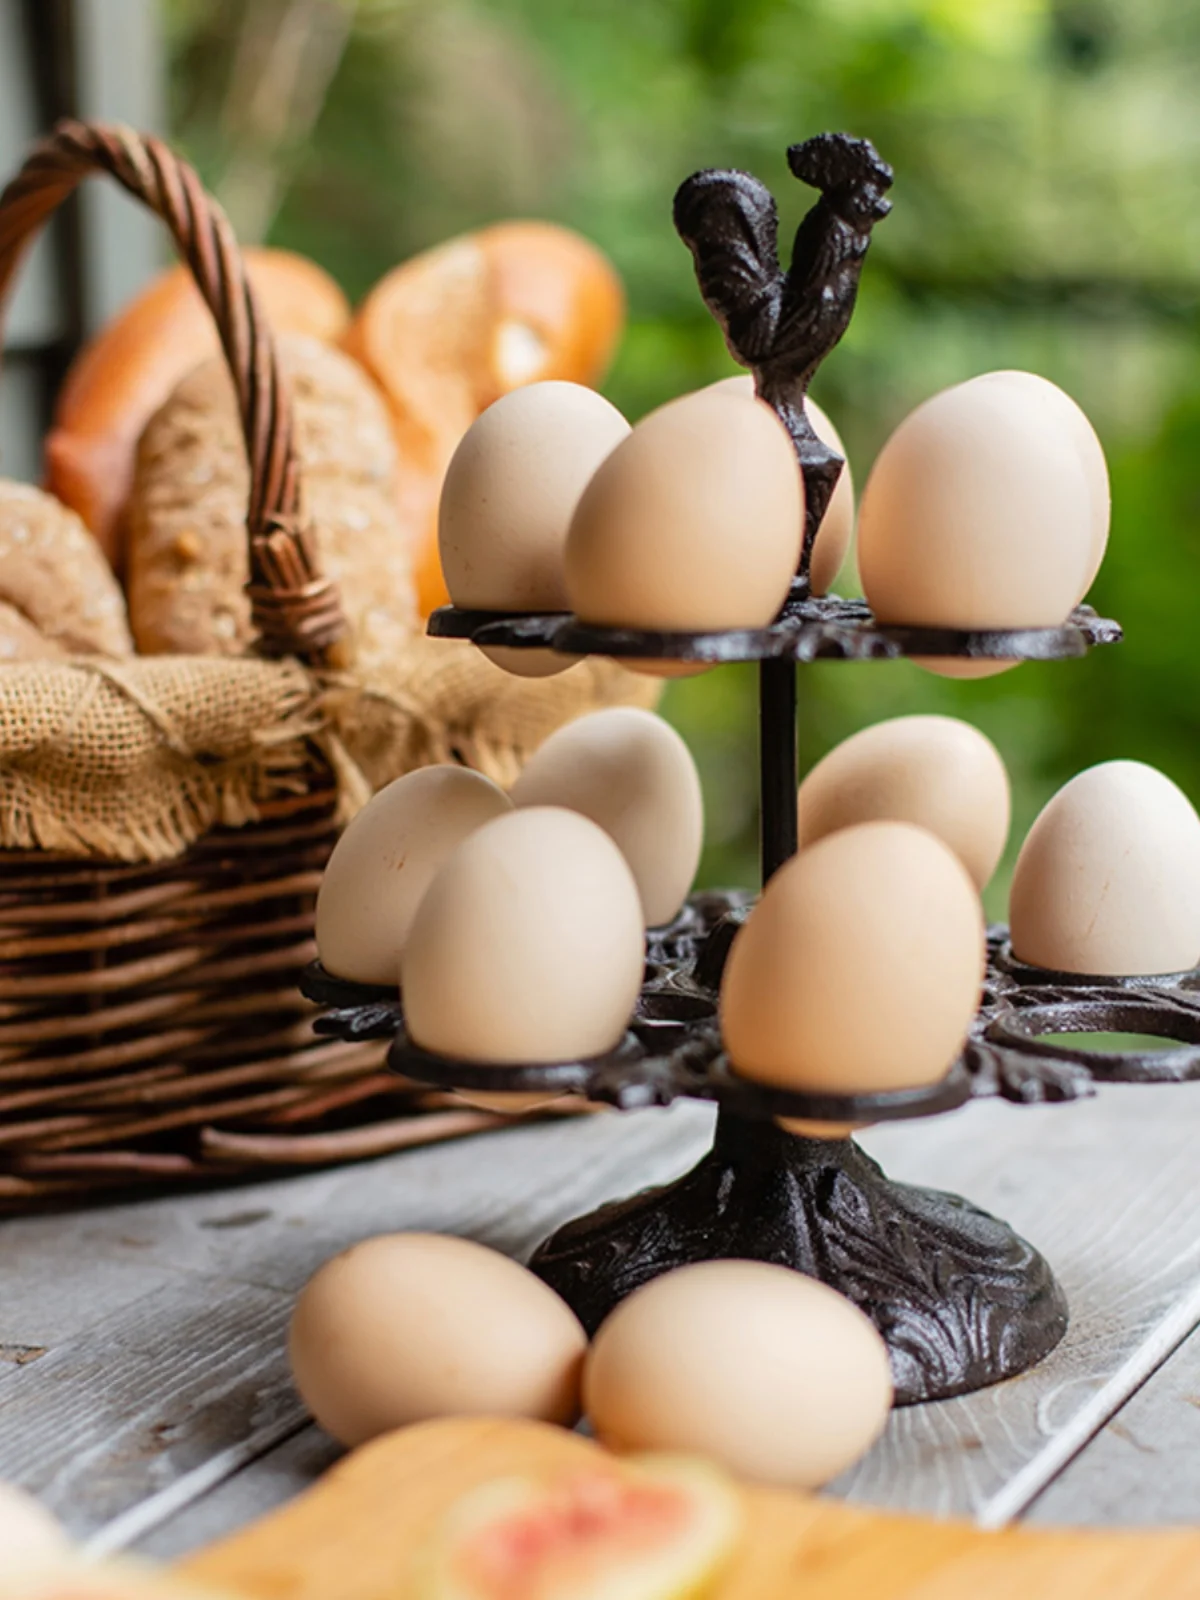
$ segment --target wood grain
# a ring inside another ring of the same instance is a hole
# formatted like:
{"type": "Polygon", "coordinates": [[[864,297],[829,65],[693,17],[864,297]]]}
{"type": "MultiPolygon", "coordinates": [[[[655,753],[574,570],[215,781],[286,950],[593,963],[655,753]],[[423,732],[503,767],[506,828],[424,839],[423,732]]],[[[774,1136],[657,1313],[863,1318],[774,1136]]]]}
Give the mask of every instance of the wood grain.
{"type": "Polygon", "coordinates": [[[896,1412],[879,1447],[836,1487],[855,1501],[943,1515],[970,1515],[993,1527],[1018,1516],[1200,1320],[1200,1229],[1200,1172],[1193,1153],[1200,1103],[1182,1088],[1112,1087],[1093,1100],[1068,1106],[1020,1108],[991,1103],[926,1124],[913,1139],[902,1129],[878,1129],[865,1141],[893,1175],[955,1189],[1010,1221],[1045,1253],[1066,1289],[1073,1319],[1065,1341],[1044,1364],[1019,1379],[959,1400],[896,1412]]]}
{"type": "Polygon", "coordinates": [[[1088,1448],[1069,1464],[1030,1509],[1029,1520],[1037,1523],[1066,1524],[1084,1521],[1157,1526],[1174,1523],[1200,1523],[1200,1339],[1191,1338],[1132,1400],[1095,1435],[1088,1448]]]}
{"type": "MultiPolygon", "coordinates": [[[[1188,1600],[1200,1594],[1200,1533],[1104,1533],[980,1532],[964,1525],[867,1512],[824,1499],[746,1488],[744,1537],[728,1575],[713,1589],[712,1600],[902,1600],[1012,1600],[1067,1600],[1188,1600]]],[[[553,1473],[590,1458],[599,1448],[573,1435],[534,1424],[459,1419],[428,1424],[386,1438],[351,1457],[316,1489],[273,1517],[185,1564],[187,1575],[264,1600],[415,1600],[420,1592],[413,1571],[422,1546],[454,1500],[478,1484],[509,1473],[553,1473]]]]}
{"type": "MultiPolygon", "coordinates": [[[[40,1492],[80,1537],[116,1536],[162,1555],[175,1555],[303,1490],[330,1454],[317,1435],[270,1450],[271,1440],[298,1420],[285,1369],[282,1333],[294,1294],[320,1262],[364,1236],[395,1229],[429,1228],[469,1235],[515,1255],[527,1254],[556,1224],[600,1202],[678,1173],[698,1157],[709,1138],[710,1114],[700,1106],[530,1127],[349,1167],[227,1191],[132,1203],[87,1213],[19,1219],[0,1227],[0,1472],[40,1492]],[[3,1350],[45,1351],[21,1365],[3,1350]]],[[[1146,1374],[1137,1364],[1147,1350],[1160,1361],[1185,1334],[1200,1277],[1193,1134],[1200,1112],[1196,1088],[1110,1090],[1093,1103],[1036,1110],[983,1106],[921,1124],[873,1130],[863,1140],[898,1177],[955,1188],[1012,1220],[1048,1254],[1074,1302],[1069,1338],[1039,1372],[968,1399],[897,1413],[879,1447],[835,1491],[873,1505],[979,1517],[996,1507],[1018,1516],[1096,1435],[1146,1374]],[[1153,1343],[1173,1317],[1166,1344],[1153,1343]]],[[[1119,1513],[1123,1496],[1105,1497],[1098,1486],[1070,1503],[1074,1519],[1104,1521],[1119,1513]]],[[[1130,1451],[1161,1474],[1173,1466],[1130,1451]]]]}

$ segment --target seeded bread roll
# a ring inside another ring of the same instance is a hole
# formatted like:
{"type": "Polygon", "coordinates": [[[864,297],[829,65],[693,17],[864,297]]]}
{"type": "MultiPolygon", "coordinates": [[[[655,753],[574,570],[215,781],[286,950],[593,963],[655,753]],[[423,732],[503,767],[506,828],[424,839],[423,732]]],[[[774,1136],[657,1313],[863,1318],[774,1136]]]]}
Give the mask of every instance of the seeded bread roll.
{"type": "Polygon", "coordinates": [[[0,630],[11,651],[0,642],[0,659],[32,659],[63,654],[129,655],[132,649],[124,598],[102,550],[77,515],[46,493],[27,485],[3,480],[0,484],[0,606],[7,608],[0,620],[0,630]],[[37,649],[38,635],[46,647],[37,649]]]}
{"type": "MultiPolygon", "coordinates": [[[[249,473],[231,383],[223,362],[213,360],[189,375],[148,425],[140,442],[134,488],[128,508],[130,616],[139,651],[240,655],[252,641],[249,604],[243,590],[248,576],[245,522],[249,473]]],[[[294,337],[279,340],[281,360],[292,394],[306,513],[315,530],[322,566],[338,587],[360,669],[367,672],[410,637],[415,623],[415,602],[409,553],[398,524],[395,494],[395,446],[387,410],[371,381],[351,358],[314,340],[294,337]]]]}
{"type": "MultiPolygon", "coordinates": [[[[118,572],[125,570],[123,511],[133,482],[137,441],[150,417],[199,363],[220,353],[216,327],[188,268],[177,264],[154,279],[86,344],[73,361],[57,397],[53,424],[45,445],[47,488],[81,516],[118,572]]],[[[242,253],[245,267],[270,326],[278,333],[307,335],[334,344],[349,320],[350,308],[338,285],[312,262],[286,251],[251,247],[242,253]]]]}
{"type": "Polygon", "coordinates": [[[0,665],[46,659],[60,659],[63,653],[60,647],[48,639],[19,611],[4,602],[0,602],[0,665]]]}

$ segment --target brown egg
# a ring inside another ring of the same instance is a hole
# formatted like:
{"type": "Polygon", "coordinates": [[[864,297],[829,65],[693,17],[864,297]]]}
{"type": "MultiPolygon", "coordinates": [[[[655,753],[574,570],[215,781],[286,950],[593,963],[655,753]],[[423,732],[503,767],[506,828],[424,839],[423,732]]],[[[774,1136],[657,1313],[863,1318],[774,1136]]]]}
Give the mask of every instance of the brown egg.
{"type": "Polygon", "coordinates": [[[1200,818],[1184,793],[1160,771],[1140,762],[1117,759],[1080,772],[1048,802],[1026,837],[1014,872],[1010,903],[1010,929],[1014,954],[1031,965],[1075,973],[1116,976],[1149,975],[1186,970],[1200,962],[1200,818]]]}
{"type": "MultiPolygon", "coordinates": [[[[1053,627],[1065,622],[1085,584],[1093,551],[1092,495],[1077,446],[1063,428],[1049,425],[1046,407],[1016,384],[975,380],[941,392],[912,412],[887,440],[871,472],[860,507],[858,557],[864,592],[880,622],[973,630],[1053,627]]],[[[966,662],[928,658],[921,664],[947,676],[976,677],[1005,669],[1005,662],[966,662]]]]}
{"type": "Polygon", "coordinates": [[[972,381],[980,383],[1003,383],[1045,407],[1054,424],[1068,435],[1078,453],[1088,485],[1092,539],[1085,580],[1076,598],[1082,600],[1097,575],[1107,547],[1111,520],[1111,493],[1108,469],[1103,447],[1087,415],[1073,398],[1058,386],[1041,376],[1025,371],[1004,370],[987,373],[972,381]]]}
{"type": "Polygon", "coordinates": [[[927,829],[951,846],[981,890],[993,875],[1008,837],[1011,807],[1009,779],[998,750],[979,730],[958,719],[937,715],[913,715],[893,719],[867,727],[839,744],[808,773],[799,789],[799,836],[802,849],[842,827],[875,820],[907,821],[927,829]]]}
{"type": "Polygon", "coordinates": [[[473,1109],[483,1110],[511,1117],[519,1116],[571,1098],[557,1092],[523,1092],[511,1091],[505,1092],[469,1091],[458,1090],[453,1093],[455,1098],[473,1109]]]}
{"type": "Polygon", "coordinates": [[[723,978],[720,1005],[722,1035],[732,1063],[742,1075],[770,1084],[815,1092],[858,1093],[922,1086],[938,1081],[958,1058],[979,1001],[985,961],[985,926],[978,894],[959,858],[935,835],[905,822],[880,821],[859,824],[828,835],[777,870],[734,941],[723,978]]]}
{"type": "Polygon", "coordinates": [[[296,1388],[320,1425],[342,1443],[352,1448],[385,1432],[435,1417],[478,1414],[531,1418],[570,1426],[578,1416],[580,1376],[587,1339],[573,1311],[529,1271],[503,1255],[467,1240],[423,1233],[380,1236],[357,1245],[321,1267],[300,1296],[290,1325],[289,1356],[296,1388]]]}
{"type": "Polygon", "coordinates": [[[509,794],[515,807],[561,806],[587,817],[604,829],[622,851],[637,883],[647,926],[660,926],[675,918],[692,886],[703,843],[703,802],[697,768],[684,740],[663,718],[640,708],[614,707],[589,713],[553,733],[533,756],[509,794]]]}
{"type": "Polygon", "coordinates": [[[581,497],[566,544],[566,583],[573,610],[588,623],[670,631],[699,631],[762,626],[774,619],[786,596],[799,559],[803,487],[790,437],[768,406],[747,405],[739,396],[702,391],[671,402],[644,418],[602,464],[581,497]]]}
{"type": "Polygon", "coordinates": [[[887,1348],[871,1321],[848,1300],[823,1284],[779,1265],[727,1259],[688,1266],[658,1277],[634,1292],[603,1323],[588,1355],[584,1379],[584,1408],[602,1443],[619,1451],[681,1452],[710,1458],[743,1478],[794,1488],[817,1488],[860,1459],[884,1428],[893,1396],[887,1348]]]}
{"type": "MultiPolygon", "coordinates": [[[[853,535],[855,511],[855,500],[852,474],[844,443],[829,417],[809,396],[805,399],[805,412],[817,437],[841,455],[845,463],[819,528],[813,549],[810,577],[813,594],[824,595],[829,591],[843,566],[853,535]]],[[[708,386],[711,391],[732,393],[746,398],[757,399],[753,375],[742,374],[720,380],[708,386]]]]}
{"type": "Polygon", "coordinates": [[[588,818],[564,809],[531,806],[495,820],[471,835],[437,875],[421,903],[401,957],[401,979],[408,1029],[414,1041],[430,1051],[473,1062],[546,1063],[584,1059],[604,1053],[620,1042],[639,994],[644,970],[645,944],[640,895],[626,859],[607,833],[588,818]]]}
{"type": "Polygon", "coordinates": [[[354,817],[337,843],[327,865],[316,902],[315,937],[322,964],[337,977],[390,987],[396,984],[400,957],[419,904],[441,866],[472,831],[511,810],[511,802],[499,787],[478,773],[453,765],[436,765],[412,772],[387,785],[354,817]]]}
{"type": "Polygon", "coordinates": [[[618,664],[641,675],[665,679],[680,679],[696,676],[713,669],[712,663],[679,660],[644,658],[621,658],[618,664]]]}
{"type": "Polygon", "coordinates": [[[629,424],[607,400],[589,388],[560,380],[519,387],[491,404],[469,428],[451,460],[443,486],[439,514],[439,538],[442,564],[451,598],[460,607],[485,610],[550,611],[568,609],[562,562],[567,532],[579,498],[598,466],[630,432],[629,424]]]}
{"type": "MultiPolygon", "coordinates": [[[[567,610],[562,553],[577,501],[598,465],[630,431],[629,424],[605,398],[582,385],[551,380],[517,388],[493,403],[470,427],[451,459],[442,489],[439,512],[439,545],[442,568],[453,603],[467,609],[530,612],[567,610]]],[[[490,660],[508,672],[527,677],[546,677],[566,670],[577,658],[546,650],[520,650],[498,647],[484,650],[490,660]]]]}

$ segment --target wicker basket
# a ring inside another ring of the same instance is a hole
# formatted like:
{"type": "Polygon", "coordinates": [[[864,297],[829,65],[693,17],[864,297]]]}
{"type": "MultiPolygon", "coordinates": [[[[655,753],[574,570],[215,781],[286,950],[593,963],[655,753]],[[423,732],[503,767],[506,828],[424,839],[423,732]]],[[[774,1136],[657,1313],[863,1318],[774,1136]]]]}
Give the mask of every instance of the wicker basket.
{"type": "MultiPolygon", "coordinates": [[[[192,1181],[373,1154],[489,1126],[496,1118],[453,1107],[382,1072],[380,1046],[317,1039],[296,985],[300,969],[313,957],[312,920],[319,875],[334,841],[337,783],[314,740],[300,769],[255,807],[256,820],[240,828],[215,828],[170,863],[136,864],[31,852],[0,852],[0,1204],[11,1206],[133,1182],[192,1181]]],[[[52,210],[90,173],[107,173],[165,220],[215,319],[237,392],[253,482],[247,519],[253,616],[260,658],[297,657],[315,672],[338,665],[342,620],[334,590],[320,575],[301,517],[289,412],[272,341],[250,289],[229,225],[190,167],[159,142],[123,129],[67,122],[33,152],[0,198],[0,302],[25,246],[52,210]]]]}

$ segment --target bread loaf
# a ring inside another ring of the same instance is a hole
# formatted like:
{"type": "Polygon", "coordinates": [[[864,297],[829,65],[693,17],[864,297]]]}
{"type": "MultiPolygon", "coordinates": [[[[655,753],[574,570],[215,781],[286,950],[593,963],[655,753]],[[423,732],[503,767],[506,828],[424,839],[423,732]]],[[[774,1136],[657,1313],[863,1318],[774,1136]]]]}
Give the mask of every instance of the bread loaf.
{"type": "MultiPolygon", "coordinates": [[[[248,574],[245,522],[249,475],[231,381],[222,361],[211,361],[187,377],[147,426],[139,447],[134,489],[128,508],[129,542],[128,585],[133,632],[142,653],[241,654],[252,640],[249,604],[243,591],[248,574]]],[[[386,408],[367,376],[347,355],[311,339],[281,338],[280,356],[292,393],[306,515],[314,527],[322,566],[338,587],[361,674],[400,646],[414,630],[415,608],[409,553],[398,524],[394,486],[395,448],[386,408]]]]}
{"type": "Polygon", "coordinates": [[[438,498],[448,462],[465,432],[487,405],[522,384],[553,378],[593,386],[607,370],[623,325],[624,295],[614,268],[594,245],[567,229],[543,222],[508,222],[449,241],[410,260],[386,275],[366,298],[345,335],[344,346],[368,370],[387,398],[399,449],[398,501],[401,526],[412,550],[422,615],[448,600],[438,558],[436,520],[438,498]]]}
{"type": "Polygon", "coordinates": [[[17,608],[0,601],[0,665],[44,659],[58,659],[62,654],[61,648],[47,638],[17,608]]]}
{"type": "MultiPolygon", "coordinates": [[[[53,427],[46,441],[47,488],[76,511],[94,533],[113,566],[122,571],[121,516],[133,482],[137,442],[147,422],[187,374],[219,348],[216,326],[187,268],[180,265],[156,278],[77,355],[57,398],[53,427]]],[[[320,268],[300,256],[279,250],[251,249],[243,252],[248,274],[272,329],[336,342],[349,318],[349,307],[338,285],[320,268]]]]}
{"type": "Polygon", "coordinates": [[[47,494],[29,485],[0,481],[0,602],[7,610],[0,618],[0,659],[32,659],[63,654],[128,655],[132,649],[124,598],[100,547],[78,516],[47,494]]]}

